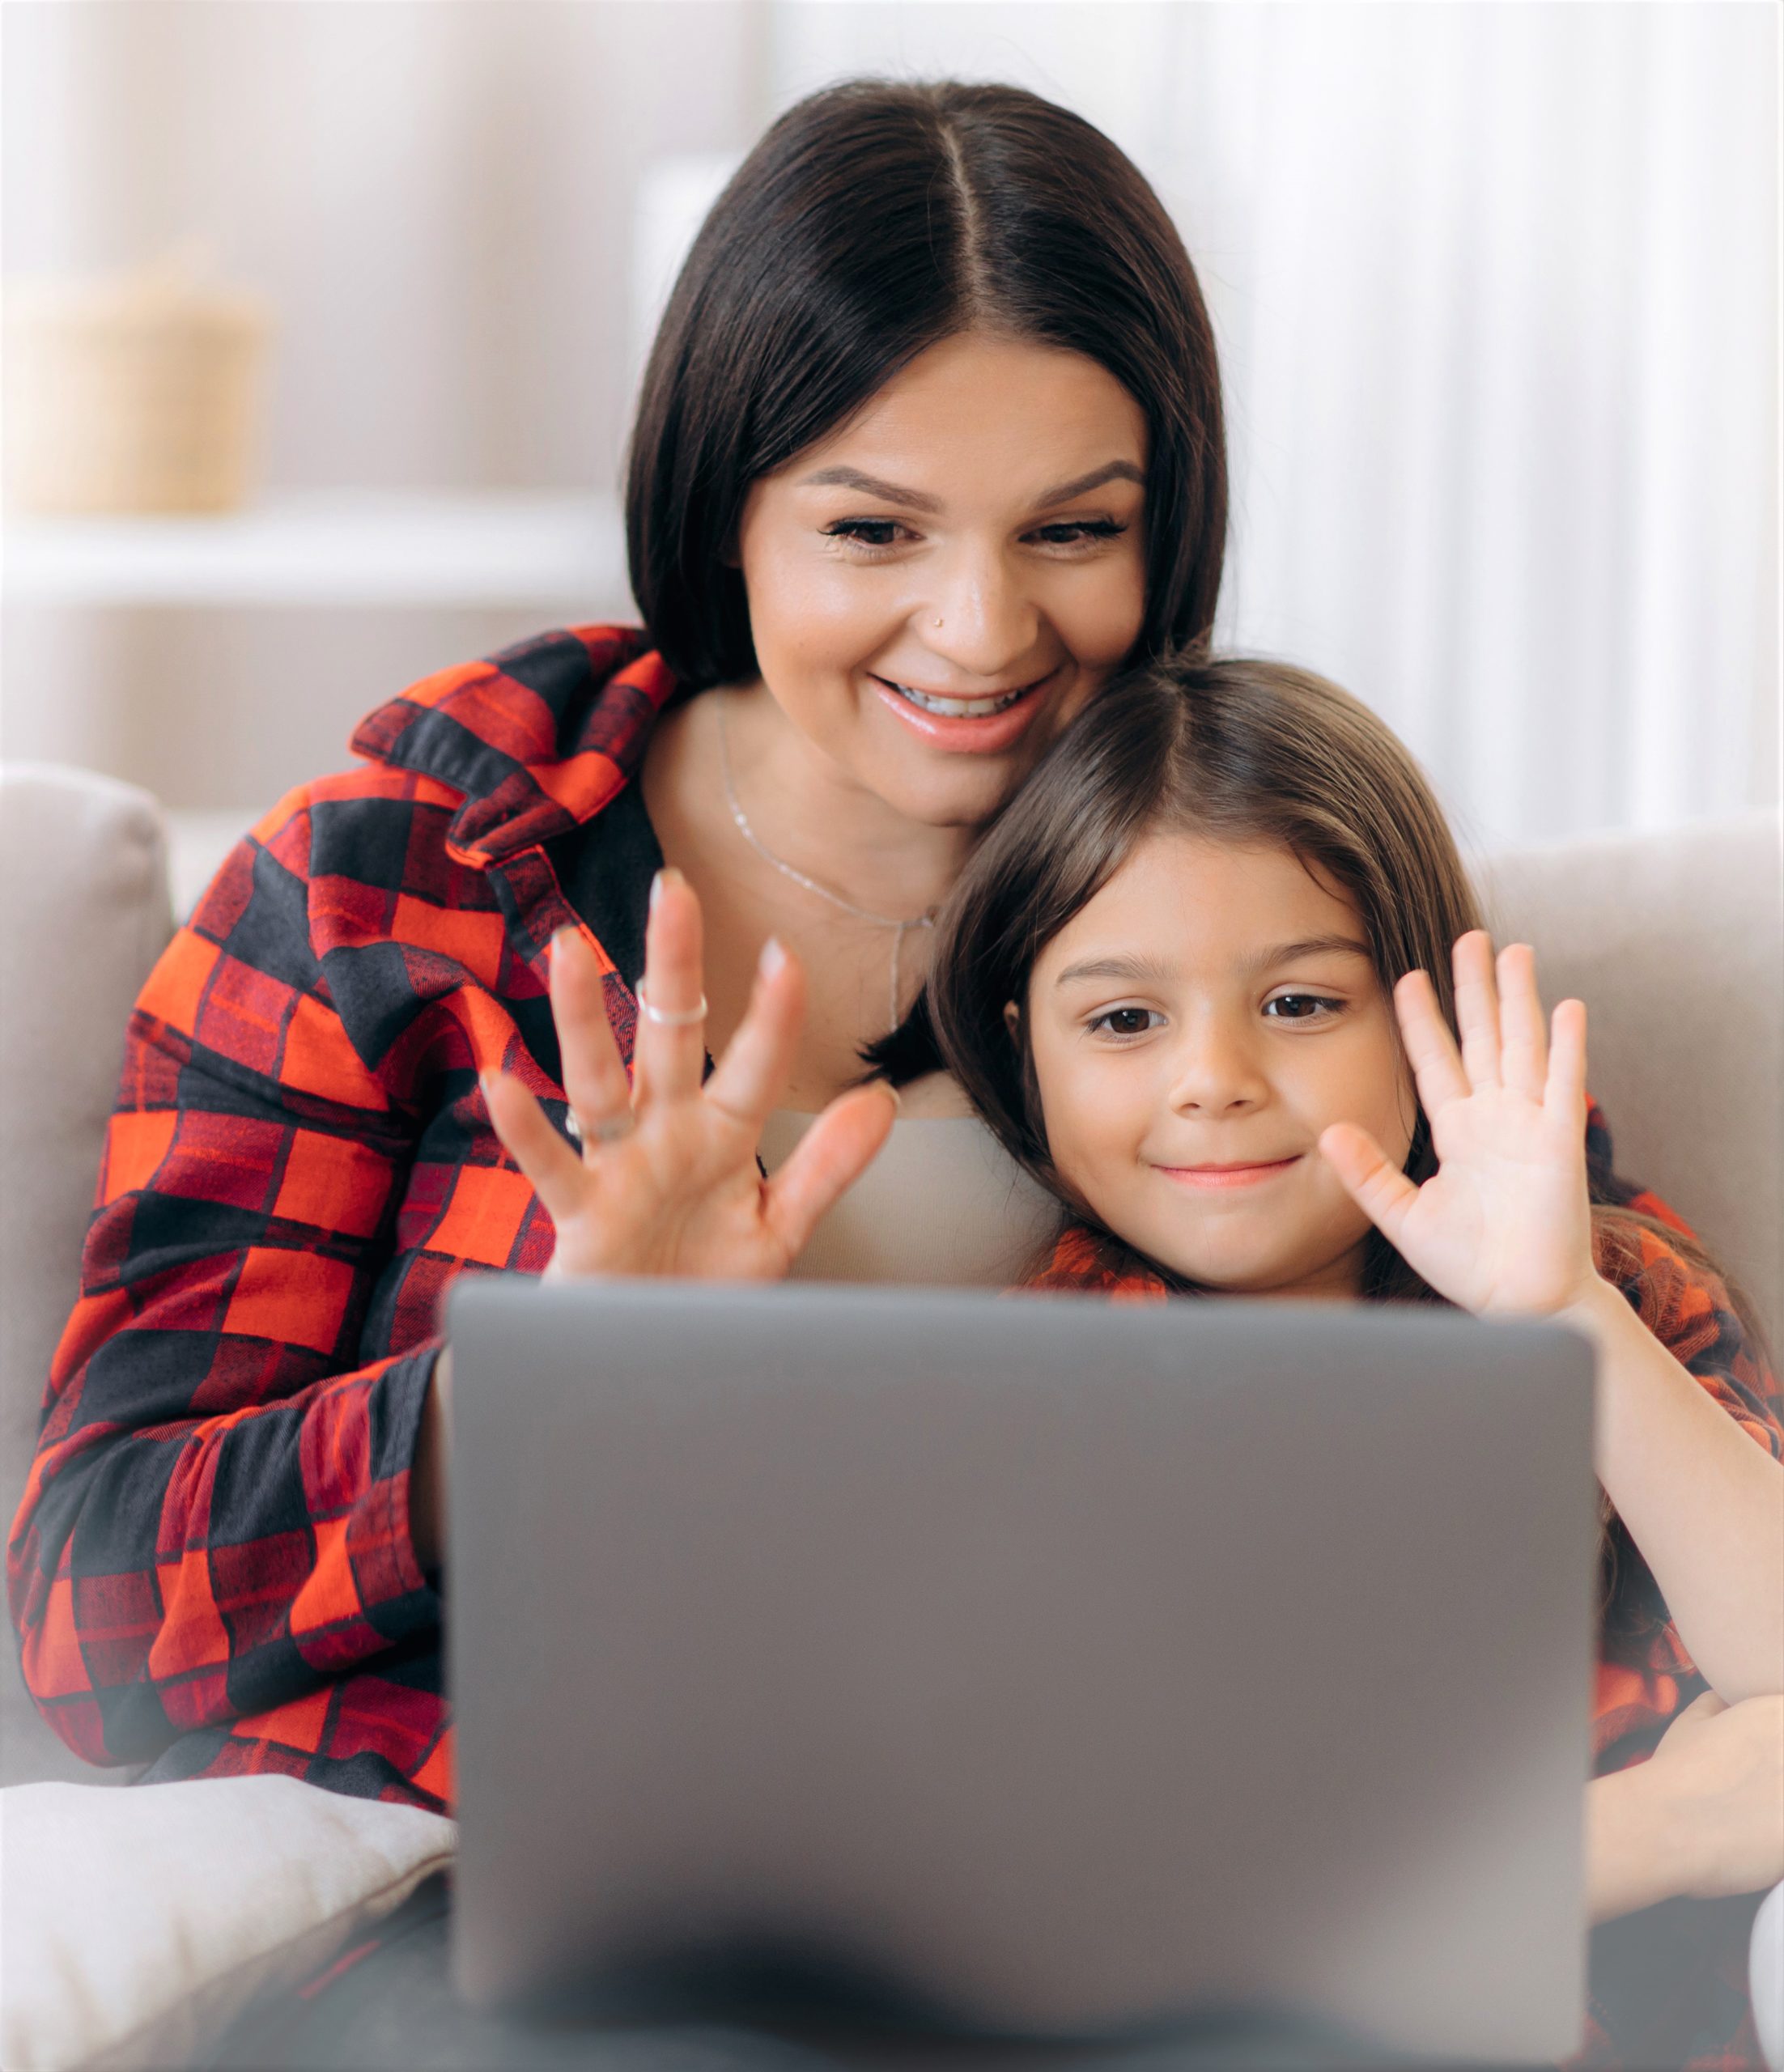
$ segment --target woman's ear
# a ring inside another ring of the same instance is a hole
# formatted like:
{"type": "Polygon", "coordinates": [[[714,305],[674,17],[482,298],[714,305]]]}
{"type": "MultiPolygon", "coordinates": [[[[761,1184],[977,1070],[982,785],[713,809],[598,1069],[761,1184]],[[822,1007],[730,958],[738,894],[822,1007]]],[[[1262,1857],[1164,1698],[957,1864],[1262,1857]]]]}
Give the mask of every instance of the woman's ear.
{"type": "Polygon", "coordinates": [[[1012,1041],[1016,1042],[1019,1040],[1021,1016],[1018,1006],[1013,1000],[1005,1003],[1002,1012],[1003,1018],[1006,1030],[1012,1041]]]}

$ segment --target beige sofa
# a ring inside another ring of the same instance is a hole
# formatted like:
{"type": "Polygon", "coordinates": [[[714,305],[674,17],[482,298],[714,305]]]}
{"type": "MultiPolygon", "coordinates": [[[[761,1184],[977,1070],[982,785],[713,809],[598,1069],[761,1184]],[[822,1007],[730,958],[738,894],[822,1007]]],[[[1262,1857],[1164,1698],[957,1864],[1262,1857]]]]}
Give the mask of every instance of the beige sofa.
{"type": "MultiPolygon", "coordinates": [[[[8,1848],[6,1940],[32,1961],[9,1967],[0,2014],[0,2060],[42,2066],[194,2062],[249,1993],[295,1980],[450,1855],[452,1825],[433,1814],[335,1800],[276,1778],[159,1787],[121,1802],[32,1780],[106,1778],[70,1758],[36,1717],[8,1645],[0,1711],[0,1770],[8,1848]],[[28,1891],[19,1878],[23,1862],[39,1866],[28,1891]]],[[[1616,1130],[1620,1165],[1659,1188],[1693,1221],[1743,1280],[1777,1337],[1784,1338],[1784,945],[1777,820],[1762,818],[1650,838],[1612,838],[1498,858],[1484,875],[1496,928],[1536,942],[1549,996],[1576,991],[1593,1009],[1591,1081],[1616,1130]]],[[[162,817],[146,794],[81,772],[14,765],[0,777],[0,1495],[10,1514],[28,1470],[45,1368],[74,1291],[79,1252],[130,1001],[171,929],[162,817]]],[[[1776,1964],[1754,1986],[1784,2029],[1784,1974],[1776,1964]]],[[[1784,1916],[1782,1887],[1767,1918],[1784,1916]]]]}

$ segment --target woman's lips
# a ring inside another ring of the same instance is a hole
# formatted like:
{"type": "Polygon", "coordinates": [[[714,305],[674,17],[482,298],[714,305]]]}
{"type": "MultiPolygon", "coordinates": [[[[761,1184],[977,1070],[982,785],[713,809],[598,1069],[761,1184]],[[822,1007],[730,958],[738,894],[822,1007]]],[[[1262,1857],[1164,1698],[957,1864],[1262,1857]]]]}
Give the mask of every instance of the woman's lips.
{"type": "MultiPolygon", "coordinates": [[[[978,717],[958,716],[924,709],[902,694],[891,680],[870,674],[869,681],[881,701],[906,727],[929,745],[958,753],[1000,754],[1019,741],[1039,711],[1043,694],[1059,673],[1056,669],[1025,688],[1010,703],[978,717]]],[[[962,698],[962,706],[977,702],[962,698]]],[[[925,693],[933,699],[938,694],[925,693]]]]}
{"type": "Polygon", "coordinates": [[[1234,1189],[1259,1184],[1285,1172],[1299,1161],[1300,1154],[1273,1161],[1179,1167],[1160,1166],[1157,1170],[1174,1182],[1200,1189],[1234,1189]]]}

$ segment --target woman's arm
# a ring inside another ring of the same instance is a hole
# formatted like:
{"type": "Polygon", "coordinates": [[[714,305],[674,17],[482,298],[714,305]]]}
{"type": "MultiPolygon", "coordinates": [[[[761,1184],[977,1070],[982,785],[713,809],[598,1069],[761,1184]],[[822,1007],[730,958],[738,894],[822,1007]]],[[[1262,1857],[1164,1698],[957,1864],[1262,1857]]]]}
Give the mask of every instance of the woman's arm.
{"type": "Polygon", "coordinates": [[[1528,948],[1514,945],[1494,963],[1489,940],[1478,932],[1459,939],[1455,953],[1459,1053],[1424,973],[1411,973],[1395,990],[1402,1033],[1440,1162],[1436,1175],[1419,1187],[1392,1166],[1365,1132],[1345,1124],[1326,1131],[1321,1147],[1359,1204],[1418,1272],[1443,1296],[1480,1315],[1533,1315],[1569,1323],[1589,1333],[1599,1351],[1597,1467],[1604,1488],[1652,1571],[1686,1648],[1709,1680],[1727,1699],[1784,1691],[1784,1464],[1774,1454],[1784,1441],[1774,1416],[1746,1430],[1654,1335],[1597,1271],[1584,1157],[1586,1019],[1582,1004],[1565,1000],[1546,1025],[1528,948]]]}
{"type": "Polygon", "coordinates": [[[151,974],[132,1019],[76,1305],[53,1365],[39,1448],[8,1547],[8,1584],[26,1680],[49,1722],[87,1760],[110,1763],[151,1756],[182,1732],[274,1706],[315,1688],[436,1620],[438,1606],[412,1552],[410,1471],[437,1347],[431,1340],[371,1365],[362,1364],[360,1335],[375,1284],[390,1257],[390,1223],[410,1168],[410,1132],[350,1042],[310,947],[301,864],[302,796],[236,856],[151,974]]]}

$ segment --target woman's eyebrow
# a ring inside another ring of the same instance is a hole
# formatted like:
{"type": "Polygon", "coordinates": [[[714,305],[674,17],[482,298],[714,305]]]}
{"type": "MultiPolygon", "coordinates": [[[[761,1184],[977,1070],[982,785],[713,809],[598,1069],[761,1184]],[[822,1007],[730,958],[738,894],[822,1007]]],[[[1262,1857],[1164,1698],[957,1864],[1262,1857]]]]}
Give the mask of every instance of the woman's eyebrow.
{"type": "Polygon", "coordinates": [[[912,510],[934,514],[943,508],[941,500],[922,492],[891,483],[847,465],[835,465],[820,469],[800,479],[801,486],[835,486],[847,487],[912,510]]]}
{"type": "Polygon", "coordinates": [[[1145,486],[1145,471],[1130,461],[1117,459],[1074,479],[1046,491],[1036,500],[1035,508],[1046,508],[1070,501],[1112,480],[1124,480],[1145,486]]]}
{"type": "MultiPolygon", "coordinates": [[[[837,464],[822,469],[799,479],[801,486],[847,487],[913,511],[934,514],[943,509],[941,500],[923,492],[877,478],[845,465],[837,464]]],[[[1117,459],[1074,479],[1043,491],[1031,507],[1045,510],[1070,501],[1113,480],[1126,480],[1144,487],[1144,471],[1131,461],[1117,459]]]]}

